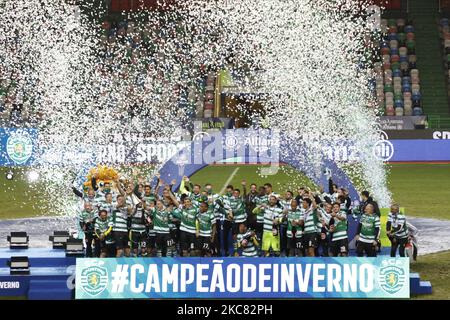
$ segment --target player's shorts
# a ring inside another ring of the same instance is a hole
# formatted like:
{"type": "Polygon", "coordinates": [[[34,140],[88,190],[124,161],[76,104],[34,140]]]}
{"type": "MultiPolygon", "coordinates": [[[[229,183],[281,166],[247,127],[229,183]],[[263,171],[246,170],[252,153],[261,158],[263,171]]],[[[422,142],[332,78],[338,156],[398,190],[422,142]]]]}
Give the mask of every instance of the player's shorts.
{"type": "Polygon", "coordinates": [[[296,249],[296,240],[298,240],[294,237],[287,237],[287,248],[290,249],[296,249]]]}
{"type": "Polygon", "coordinates": [[[102,240],[98,239],[96,241],[96,245],[100,246],[99,247],[100,252],[106,253],[107,249],[107,247],[106,240],[102,240]]]}
{"type": "Polygon", "coordinates": [[[201,236],[199,236],[196,240],[196,250],[210,251],[212,248],[211,241],[211,237],[201,236]]]}
{"type": "Polygon", "coordinates": [[[272,231],[264,231],[263,234],[262,244],[262,248],[260,248],[264,251],[269,251],[271,247],[273,251],[275,251],[279,252],[280,250],[280,239],[279,234],[275,236],[274,236],[272,231]]]}
{"type": "Polygon", "coordinates": [[[296,236],[295,241],[295,249],[296,249],[300,250],[304,248],[303,243],[303,236],[302,236],[298,238],[296,236]]]}
{"type": "Polygon", "coordinates": [[[126,249],[130,248],[129,243],[129,237],[128,232],[113,231],[113,236],[115,244],[117,250],[126,249]]]}
{"type": "Polygon", "coordinates": [[[190,249],[194,249],[194,246],[196,242],[196,236],[194,233],[190,233],[185,231],[180,231],[180,242],[181,250],[186,251],[190,249]]]}
{"type": "Polygon", "coordinates": [[[106,246],[106,251],[107,257],[115,257],[116,255],[116,247],[114,242],[108,241],[109,242],[105,242],[106,246]]]}
{"type": "Polygon", "coordinates": [[[175,243],[174,244],[178,242],[178,235],[179,231],[176,229],[171,229],[170,232],[170,236],[171,240],[175,243]]]}
{"type": "Polygon", "coordinates": [[[170,234],[168,233],[157,233],[156,236],[156,247],[159,249],[161,249],[165,247],[169,247],[174,245],[174,241],[171,238],[170,234]]]}
{"type": "Polygon", "coordinates": [[[239,232],[239,226],[242,224],[247,225],[245,220],[241,222],[233,222],[232,230],[232,234],[235,235],[237,235],[239,232]]]}
{"type": "Polygon", "coordinates": [[[318,238],[317,233],[309,233],[303,235],[303,247],[306,248],[317,248],[318,246],[318,238]]]}
{"type": "Polygon", "coordinates": [[[133,249],[138,249],[140,245],[143,248],[147,247],[146,246],[146,244],[147,236],[145,232],[135,232],[131,231],[130,233],[131,247],[133,249]]]}
{"type": "Polygon", "coordinates": [[[156,248],[156,234],[150,234],[152,235],[147,235],[146,247],[152,249],[156,248]]]}
{"type": "Polygon", "coordinates": [[[342,253],[348,253],[348,239],[346,238],[347,239],[343,239],[331,242],[331,250],[333,254],[333,256],[337,256],[342,253]]]}
{"type": "MultiPolygon", "coordinates": [[[[262,223],[256,223],[256,229],[255,231],[258,237],[261,236],[262,236],[263,232],[263,230],[264,224],[262,223]]],[[[259,240],[261,240],[260,238],[259,240]]]]}

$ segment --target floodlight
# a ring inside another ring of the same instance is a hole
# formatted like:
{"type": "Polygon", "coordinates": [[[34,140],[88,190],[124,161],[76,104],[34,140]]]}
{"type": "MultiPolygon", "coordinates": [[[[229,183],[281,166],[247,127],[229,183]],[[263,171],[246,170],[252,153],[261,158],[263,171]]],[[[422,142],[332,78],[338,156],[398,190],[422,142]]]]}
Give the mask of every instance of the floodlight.
{"type": "Polygon", "coordinates": [[[14,172],[11,170],[9,170],[6,174],[6,179],[9,180],[13,180],[14,176],[14,172]]]}

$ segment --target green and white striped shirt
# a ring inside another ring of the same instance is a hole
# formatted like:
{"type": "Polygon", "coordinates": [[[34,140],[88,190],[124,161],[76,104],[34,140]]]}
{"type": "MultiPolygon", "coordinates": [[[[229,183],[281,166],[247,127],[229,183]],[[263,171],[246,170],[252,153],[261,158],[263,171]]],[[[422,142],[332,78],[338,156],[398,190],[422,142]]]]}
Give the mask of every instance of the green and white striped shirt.
{"type": "Polygon", "coordinates": [[[116,232],[128,232],[128,227],[127,223],[128,215],[128,207],[126,206],[124,207],[116,207],[113,209],[112,216],[113,231],[116,232]]]}
{"type": "Polygon", "coordinates": [[[334,219],[334,221],[335,231],[333,232],[332,241],[336,241],[346,239],[348,238],[347,231],[348,227],[347,222],[347,216],[345,212],[341,211],[340,211],[334,219]],[[340,217],[344,219],[340,220],[336,217],[340,217]]]}
{"type": "Polygon", "coordinates": [[[212,207],[210,207],[207,212],[203,213],[199,212],[197,217],[199,225],[199,235],[205,237],[210,237],[212,232],[212,227],[216,222],[215,216],[214,215],[214,211],[212,207]]]}
{"type": "Polygon", "coordinates": [[[248,241],[246,246],[245,247],[241,245],[242,240],[246,237],[247,233],[243,234],[239,233],[237,236],[236,240],[239,245],[242,249],[242,256],[245,257],[258,257],[258,252],[256,247],[253,242],[253,241],[250,240],[248,241]]]}
{"type": "Polygon", "coordinates": [[[230,206],[233,213],[235,223],[243,223],[247,220],[247,215],[244,200],[243,202],[242,198],[231,197],[229,200],[230,200],[230,206]]]}
{"type": "Polygon", "coordinates": [[[287,214],[287,231],[286,233],[288,238],[292,238],[293,236],[293,232],[292,232],[295,227],[296,231],[296,238],[300,238],[303,232],[302,231],[299,225],[294,227],[292,224],[293,221],[301,220],[303,217],[303,213],[301,209],[297,208],[295,211],[289,210],[287,214]],[[300,233],[298,237],[297,233],[300,233]]]}
{"type": "Polygon", "coordinates": [[[134,210],[133,214],[131,216],[131,231],[134,232],[143,233],[146,231],[145,222],[145,216],[144,209],[142,208],[136,207],[134,210]]]}
{"type": "Polygon", "coordinates": [[[366,243],[371,243],[378,238],[378,234],[375,232],[377,227],[379,231],[380,225],[380,219],[377,215],[373,214],[372,215],[364,214],[360,217],[361,229],[359,236],[359,241],[366,243]]]}
{"type": "Polygon", "coordinates": [[[168,234],[170,231],[170,224],[173,217],[171,212],[165,209],[161,210],[155,208],[152,210],[153,230],[154,230],[156,234],[168,234]]]}
{"type": "Polygon", "coordinates": [[[393,229],[397,229],[399,230],[392,234],[399,239],[407,238],[408,236],[408,230],[406,222],[406,216],[400,212],[396,214],[389,212],[387,221],[392,223],[391,224],[391,228],[393,229]]]}
{"type": "Polygon", "coordinates": [[[317,232],[317,225],[319,220],[317,214],[317,209],[307,209],[309,210],[302,209],[303,214],[304,228],[304,234],[318,233],[317,232]]]}
{"type": "Polygon", "coordinates": [[[278,219],[282,214],[283,209],[281,208],[276,205],[274,206],[268,206],[262,209],[263,213],[264,221],[264,231],[268,231],[272,232],[273,228],[273,221],[274,219],[278,219]]]}
{"type": "MultiPolygon", "coordinates": [[[[263,196],[258,195],[254,197],[253,202],[255,205],[257,207],[261,205],[268,205],[269,203],[269,199],[267,195],[263,195],[263,196]]],[[[257,223],[259,224],[263,224],[264,222],[264,213],[262,210],[257,212],[257,223]]]]}
{"type": "Polygon", "coordinates": [[[180,230],[183,231],[194,234],[196,233],[196,222],[197,218],[198,210],[196,207],[192,207],[188,209],[187,208],[183,208],[181,212],[181,221],[180,230]]]}
{"type": "MultiPolygon", "coordinates": [[[[280,200],[280,203],[284,211],[285,210],[289,210],[287,211],[291,210],[291,203],[292,199],[287,199],[289,200],[282,199],[284,200],[280,200]]],[[[288,223],[288,221],[286,220],[282,222],[283,225],[287,227],[288,223]]]]}

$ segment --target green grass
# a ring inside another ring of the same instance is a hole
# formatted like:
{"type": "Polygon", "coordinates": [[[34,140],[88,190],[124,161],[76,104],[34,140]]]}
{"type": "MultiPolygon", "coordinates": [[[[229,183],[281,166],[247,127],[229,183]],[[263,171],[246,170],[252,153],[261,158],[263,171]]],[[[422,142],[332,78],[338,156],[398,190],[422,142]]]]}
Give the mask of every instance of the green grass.
{"type": "Polygon", "coordinates": [[[398,164],[392,165],[389,177],[389,186],[394,198],[401,206],[406,208],[406,214],[411,216],[426,217],[441,219],[450,219],[450,212],[447,205],[450,194],[450,164],[398,164]]]}
{"type": "Polygon", "coordinates": [[[236,168],[239,168],[234,177],[230,182],[235,188],[242,189],[241,183],[244,178],[247,182],[247,188],[249,188],[251,183],[255,183],[259,186],[267,182],[271,183],[275,192],[282,194],[288,190],[296,192],[298,186],[306,186],[315,189],[318,187],[302,173],[297,171],[291,167],[286,166],[280,169],[275,175],[263,176],[260,175],[261,166],[256,165],[234,166],[221,166],[210,166],[198,172],[191,177],[191,182],[203,185],[207,183],[212,183],[215,192],[220,192],[225,186],[228,179],[236,168]]]}
{"type": "Polygon", "coordinates": [[[450,300],[450,251],[440,252],[441,253],[430,254],[423,256],[419,256],[417,262],[411,265],[411,271],[416,272],[420,274],[421,280],[430,281],[434,292],[430,295],[422,295],[412,298],[419,299],[430,299],[434,300],[441,299],[450,300]]]}
{"type": "MultiPolygon", "coordinates": [[[[399,202],[401,206],[406,208],[406,215],[422,217],[429,217],[441,219],[450,219],[450,213],[446,205],[446,200],[450,198],[450,188],[448,187],[450,179],[450,165],[438,164],[390,164],[389,187],[393,194],[394,201],[399,202]]],[[[267,182],[271,182],[276,192],[283,193],[289,189],[295,192],[298,186],[307,186],[314,189],[318,189],[308,178],[290,167],[285,167],[273,176],[260,177],[260,166],[256,165],[234,166],[208,166],[191,177],[192,182],[201,184],[213,183],[216,193],[221,190],[236,167],[240,168],[230,183],[241,189],[241,180],[246,178],[247,184],[254,183],[261,185],[267,182]]],[[[45,206],[45,197],[44,188],[38,184],[30,188],[26,178],[26,173],[16,170],[13,182],[5,179],[7,168],[0,168],[0,219],[15,218],[48,215],[45,206]]]]}
{"type": "Polygon", "coordinates": [[[24,170],[13,170],[14,174],[14,180],[6,180],[6,174],[9,169],[5,168],[0,168],[0,219],[17,218],[21,218],[46,215],[45,202],[46,204],[45,193],[41,192],[44,190],[43,186],[38,183],[30,187],[26,176],[27,172],[24,170]]]}

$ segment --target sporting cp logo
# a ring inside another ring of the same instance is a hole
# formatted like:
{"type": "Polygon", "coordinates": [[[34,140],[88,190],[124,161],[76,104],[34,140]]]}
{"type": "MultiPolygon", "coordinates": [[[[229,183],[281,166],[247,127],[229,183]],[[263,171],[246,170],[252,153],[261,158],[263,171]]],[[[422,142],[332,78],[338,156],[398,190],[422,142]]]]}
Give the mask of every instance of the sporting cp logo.
{"type": "Polygon", "coordinates": [[[96,266],[92,266],[82,270],[81,275],[81,286],[85,292],[93,296],[99,295],[101,293],[107,288],[108,280],[108,274],[106,269],[102,267],[96,266]]]}
{"type": "Polygon", "coordinates": [[[28,161],[32,155],[33,149],[33,143],[28,133],[24,132],[17,132],[11,134],[8,139],[6,144],[6,148],[9,158],[17,164],[22,164],[28,161]]]}
{"type": "Polygon", "coordinates": [[[406,279],[405,271],[401,268],[396,266],[388,266],[380,268],[379,273],[378,280],[381,287],[384,291],[390,294],[394,294],[402,289],[405,283],[406,279]]]}

